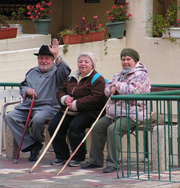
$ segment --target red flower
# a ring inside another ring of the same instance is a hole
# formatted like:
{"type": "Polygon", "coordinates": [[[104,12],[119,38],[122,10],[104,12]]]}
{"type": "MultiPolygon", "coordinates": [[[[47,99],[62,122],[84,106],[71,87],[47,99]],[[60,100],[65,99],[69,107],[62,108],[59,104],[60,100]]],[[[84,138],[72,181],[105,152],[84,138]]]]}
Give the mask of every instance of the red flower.
{"type": "Polygon", "coordinates": [[[47,2],[43,0],[44,1],[42,1],[38,3],[37,3],[35,7],[33,6],[28,5],[27,8],[28,12],[27,15],[33,15],[29,18],[34,19],[34,18],[37,19],[44,19],[49,18],[49,14],[53,11],[49,9],[51,8],[49,7],[53,4],[51,2],[47,2]]]}
{"type": "Polygon", "coordinates": [[[125,5],[119,5],[121,6],[115,5],[113,5],[111,9],[107,11],[106,12],[107,15],[109,20],[111,20],[111,22],[123,21],[130,20],[130,19],[132,16],[133,15],[129,14],[127,10],[129,3],[125,3],[125,5]]]}
{"type": "Polygon", "coordinates": [[[112,20],[114,18],[111,16],[109,16],[109,20],[112,20]]]}

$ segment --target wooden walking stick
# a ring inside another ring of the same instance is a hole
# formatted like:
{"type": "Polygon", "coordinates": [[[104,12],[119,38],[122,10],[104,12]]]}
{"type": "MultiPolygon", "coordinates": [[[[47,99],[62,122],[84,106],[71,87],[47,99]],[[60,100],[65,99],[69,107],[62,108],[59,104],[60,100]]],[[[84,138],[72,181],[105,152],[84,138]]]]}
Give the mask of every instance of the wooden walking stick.
{"type": "Polygon", "coordinates": [[[111,98],[110,96],[109,98],[101,111],[99,115],[96,119],[96,120],[91,127],[81,142],[76,149],[72,154],[65,164],[64,165],[62,169],[61,169],[57,175],[61,175],[60,174],[65,168],[69,162],[76,153],[81,146],[83,144],[87,137],[89,135],[96,123],[98,121],[106,107],[111,98]]]}
{"type": "Polygon", "coordinates": [[[51,144],[55,137],[64,119],[67,113],[68,109],[68,107],[66,107],[66,109],[57,127],[55,131],[48,144],[39,158],[32,168],[30,169],[29,173],[30,173],[34,170],[41,160],[45,154],[51,144]]]}
{"type": "MultiPolygon", "coordinates": [[[[29,122],[30,117],[34,103],[35,98],[33,97],[30,108],[26,122],[23,133],[21,141],[17,152],[16,159],[14,160],[14,164],[17,164],[18,162],[18,160],[20,152],[24,138],[25,134],[26,134],[26,130],[29,122]]],[[[26,98],[26,95],[25,96],[26,98]]]]}

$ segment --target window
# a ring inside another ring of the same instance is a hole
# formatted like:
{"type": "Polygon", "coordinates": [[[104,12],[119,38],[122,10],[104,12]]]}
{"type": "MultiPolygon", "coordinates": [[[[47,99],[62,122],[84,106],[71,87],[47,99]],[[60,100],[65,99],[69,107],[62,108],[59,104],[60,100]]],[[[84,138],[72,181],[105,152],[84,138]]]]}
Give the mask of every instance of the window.
{"type": "MultiPolygon", "coordinates": [[[[21,7],[25,9],[25,11],[24,18],[22,19],[26,19],[27,18],[26,11],[27,13],[26,9],[28,5],[34,5],[41,1],[42,0],[0,0],[0,14],[2,14],[8,17],[10,17],[12,13],[12,12],[16,11],[14,12],[18,11],[19,7],[21,7]]],[[[45,0],[47,1],[49,0],[45,0]]]]}
{"type": "Polygon", "coordinates": [[[115,0],[115,4],[120,5],[124,5],[126,1],[127,0],[115,0]]]}
{"type": "Polygon", "coordinates": [[[100,0],[85,0],[85,3],[100,3],[100,0]]]}

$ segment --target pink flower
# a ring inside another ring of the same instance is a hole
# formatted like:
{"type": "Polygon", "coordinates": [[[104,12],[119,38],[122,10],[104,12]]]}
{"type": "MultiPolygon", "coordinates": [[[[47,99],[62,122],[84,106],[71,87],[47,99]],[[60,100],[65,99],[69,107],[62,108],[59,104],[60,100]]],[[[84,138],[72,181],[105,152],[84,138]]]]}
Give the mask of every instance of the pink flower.
{"type": "Polygon", "coordinates": [[[30,8],[30,6],[27,6],[28,11],[30,8]]]}
{"type": "Polygon", "coordinates": [[[85,20],[85,17],[82,17],[82,20],[85,20]]]}
{"type": "Polygon", "coordinates": [[[45,4],[45,1],[43,1],[43,4],[45,4]]]}
{"type": "Polygon", "coordinates": [[[31,15],[31,12],[27,12],[28,15],[31,15]]]}
{"type": "Polygon", "coordinates": [[[33,19],[33,16],[31,14],[30,19],[33,19]]]}
{"type": "Polygon", "coordinates": [[[102,27],[102,24],[99,24],[99,27],[102,27]]]}
{"type": "Polygon", "coordinates": [[[93,16],[93,18],[97,19],[99,17],[97,16],[93,16]]]}
{"type": "Polygon", "coordinates": [[[129,14],[127,10],[128,8],[129,3],[125,3],[124,5],[113,5],[111,9],[107,11],[106,12],[107,16],[111,22],[123,21],[130,20],[130,19],[132,16],[133,15],[129,14]]]}
{"type": "Polygon", "coordinates": [[[109,16],[109,20],[112,20],[114,18],[111,16],[109,16]]]}
{"type": "Polygon", "coordinates": [[[36,6],[36,8],[40,8],[40,4],[39,2],[36,6]]]}

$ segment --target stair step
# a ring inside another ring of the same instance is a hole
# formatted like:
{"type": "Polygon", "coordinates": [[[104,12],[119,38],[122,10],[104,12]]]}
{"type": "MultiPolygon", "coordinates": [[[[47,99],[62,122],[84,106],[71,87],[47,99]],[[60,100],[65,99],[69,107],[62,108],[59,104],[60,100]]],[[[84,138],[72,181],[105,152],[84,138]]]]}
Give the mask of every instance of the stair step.
{"type": "Polygon", "coordinates": [[[52,44],[51,43],[51,36],[50,34],[46,35],[36,34],[18,34],[16,38],[6,39],[0,40],[0,52],[5,51],[9,51],[25,49],[34,48],[38,48],[42,45],[52,44]]]}

